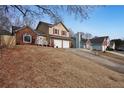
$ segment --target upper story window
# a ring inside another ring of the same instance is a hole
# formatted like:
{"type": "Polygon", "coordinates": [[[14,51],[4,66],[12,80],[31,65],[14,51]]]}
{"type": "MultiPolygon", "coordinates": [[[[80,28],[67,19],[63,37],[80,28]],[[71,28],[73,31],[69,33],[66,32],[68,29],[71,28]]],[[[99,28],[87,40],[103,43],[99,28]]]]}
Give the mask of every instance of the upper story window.
{"type": "Polygon", "coordinates": [[[53,29],[53,34],[59,34],[59,30],[57,29],[53,29]]]}
{"type": "Polygon", "coordinates": [[[63,35],[66,35],[66,32],[64,31],[63,30],[61,34],[63,35]]]}

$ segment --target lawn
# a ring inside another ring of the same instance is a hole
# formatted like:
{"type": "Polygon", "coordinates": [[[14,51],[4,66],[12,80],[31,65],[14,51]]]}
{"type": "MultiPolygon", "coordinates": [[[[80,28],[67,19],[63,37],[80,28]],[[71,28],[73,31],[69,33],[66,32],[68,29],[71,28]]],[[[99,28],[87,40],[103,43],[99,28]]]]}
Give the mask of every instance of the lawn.
{"type": "Polygon", "coordinates": [[[25,46],[17,46],[16,48],[10,49],[3,49],[2,53],[2,59],[0,59],[0,87],[71,87],[75,88],[80,87],[124,87],[124,75],[120,73],[110,70],[89,60],[84,57],[85,58],[82,58],[70,52],[65,51],[65,49],[45,48],[46,47],[23,45],[25,46]]]}

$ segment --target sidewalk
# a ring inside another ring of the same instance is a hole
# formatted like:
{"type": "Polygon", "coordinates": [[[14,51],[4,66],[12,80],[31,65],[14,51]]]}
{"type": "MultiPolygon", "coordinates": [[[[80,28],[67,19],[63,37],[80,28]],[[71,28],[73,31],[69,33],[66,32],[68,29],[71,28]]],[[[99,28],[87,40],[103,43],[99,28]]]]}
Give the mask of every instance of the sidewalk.
{"type": "Polygon", "coordinates": [[[119,52],[110,51],[106,51],[106,52],[114,54],[120,56],[124,57],[124,54],[118,53],[119,52]]]}

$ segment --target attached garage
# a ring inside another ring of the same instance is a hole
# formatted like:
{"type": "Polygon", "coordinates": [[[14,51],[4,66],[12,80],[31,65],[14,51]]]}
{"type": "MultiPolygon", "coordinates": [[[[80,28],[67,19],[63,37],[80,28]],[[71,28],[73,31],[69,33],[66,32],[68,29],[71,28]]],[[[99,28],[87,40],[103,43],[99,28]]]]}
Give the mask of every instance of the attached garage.
{"type": "Polygon", "coordinates": [[[69,41],[65,40],[54,39],[54,48],[69,48],[69,41]]]}
{"type": "Polygon", "coordinates": [[[69,48],[69,41],[63,40],[63,48],[69,48]]]}
{"type": "Polygon", "coordinates": [[[54,39],[54,48],[62,48],[62,40],[54,39]]]}

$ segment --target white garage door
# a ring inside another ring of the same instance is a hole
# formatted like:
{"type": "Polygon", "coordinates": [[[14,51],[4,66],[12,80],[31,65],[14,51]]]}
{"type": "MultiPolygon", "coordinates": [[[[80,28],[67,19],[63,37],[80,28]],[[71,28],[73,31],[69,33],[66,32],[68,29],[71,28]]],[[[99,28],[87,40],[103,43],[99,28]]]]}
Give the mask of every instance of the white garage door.
{"type": "Polygon", "coordinates": [[[69,48],[69,41],[63,40],[63,48],[69,48]]]}
{"type": "Polygon", "coordinates": [[[62,40],[59,40],[55,39],[54,42],[54,48],[58,48],[56,47],[61,48],[62,48],[62,40]]]}

